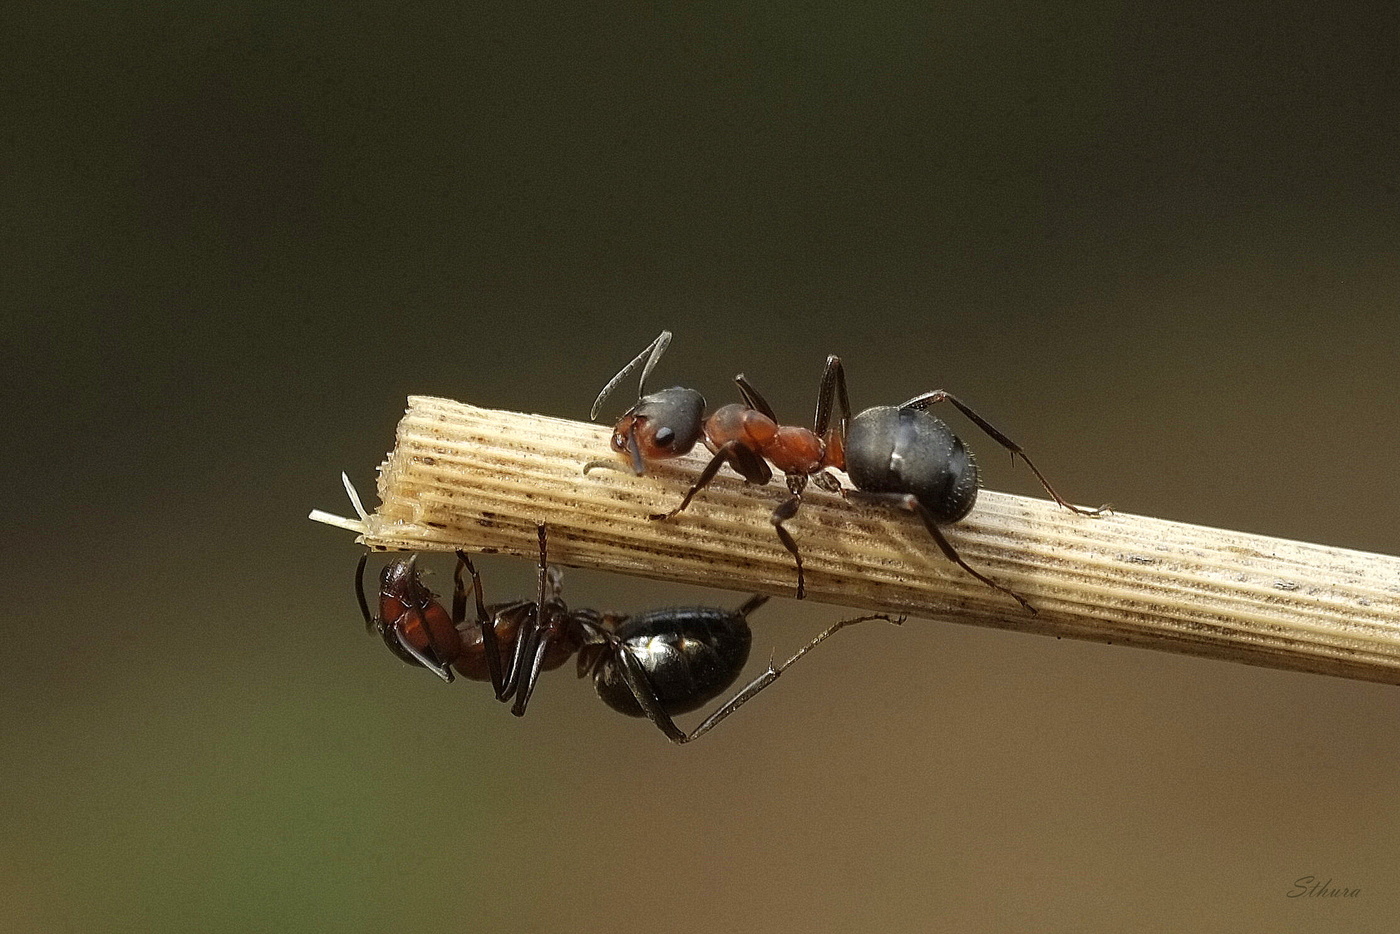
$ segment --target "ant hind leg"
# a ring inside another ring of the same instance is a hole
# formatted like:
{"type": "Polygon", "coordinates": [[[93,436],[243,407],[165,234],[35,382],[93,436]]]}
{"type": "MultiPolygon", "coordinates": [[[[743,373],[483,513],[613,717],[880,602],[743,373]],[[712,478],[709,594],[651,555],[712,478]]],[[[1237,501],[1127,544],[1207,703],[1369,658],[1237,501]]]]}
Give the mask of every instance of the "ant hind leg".
{"type": "Polygon", "coordinates": [[[1014,599],[1033,615],[1039,613],[1027,600],[1013,590],[999,584],[970,566],[959,554],[939,528],[933,516],[912,494],[890,493],[871,493],[859,491],[847,491],[846,495],[851,500],[873,504],[891,506],[913,513],[918,516],[947,559],[951,561],[988,586],[1006,594],[1014,599]]]}
{"type": "Polygon", "coordinates": [[[1049,495],[1058,505],[1080,515],[1097,516],[1111,512],[1111,505],[1105,504],[1093,509],[1084,508],[1071,504],[1057,492],[1020,446],[991,424],[959,399],[942,389],[921,394],[901,404],[898,408],[923,410],[944,401],[949,402],[992,439],[1009,451],[1014,459],[1019,457],[1032,472],[1049,495]]]}

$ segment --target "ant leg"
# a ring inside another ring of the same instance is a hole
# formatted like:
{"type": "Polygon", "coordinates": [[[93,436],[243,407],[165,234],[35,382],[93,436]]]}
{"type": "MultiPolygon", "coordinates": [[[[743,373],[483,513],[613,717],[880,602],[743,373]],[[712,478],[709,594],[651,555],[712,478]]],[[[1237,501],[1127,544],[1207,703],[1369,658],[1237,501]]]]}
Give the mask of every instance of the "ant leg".
{"type": "Polygon", "coordinates": [[[606,399],[621,381],[645,359],[646,363],[640,378],[638,399],[645,395],[645,384],[654,367],[669,345],[672,335],[670,331],[664,329],[660,335],[635,358],[620,370],[605,386],[596,398],[590,411],[590,420],[596,419],[598,413],[606,399]]]}
{"type": "Polygon", "coordinates": [[[737,442],[731,441],[722,446],[702,471],[698,478],[685,495],[679,505],[667,513],[650,514],[649,519],[658,521],[671,518],[687,508],[694,496],[712,481],[720,468],[729,460],[731,449],[737,447],[737,442]]]}
{"type": "Polygon", "coordinates": [[[528,669],[515,696],[515,702],[511,709],[512,715],[523,716],[538,681],[546,655],[560,627],[557,620],[558,611],[557,607],[549,610],[547,615],[537,611],[535,618],[538,622],[538,636],[535,641],[533,651],[527,661],[528,669]]]}
{"type": "Polygon", "coordinates": [[[644,669],[634,655],[624,647],[620,640],[610,631],[602,635],[615,662],[619,667],[622,677],[643,712],[673,743],[680,744],[688,742],[690,738],[679,729],[659,701],[644,669]]]}
{"type": "Polygon", "coordinates": [[[898,625],[904,623],[905,617],[892,617],[885,614],[873,614],[839,621],[817,636],[795,654],[780,665],[774,666],[771,662],[766,670],[707,717],[688,734],[681,731],[656,700],[640,664],[626,650],[618,650],[623,662],[624,679],[647,715],[673,743],[685,744],[701,737],[774,682],[786,670],[832,635],[844,628],[857,623],[879,619],[898,625]]]}
{"type": "Polygon", "coordinates": [[[747,380],[744,374],[738,374],[734,379],[746,404],[777,424],[778,420],[771,406],[761,394],[747,380]]]}
{"type": "Polygon", "coordinates": [[[746,483],[757,485],[766,485],[772,478],[772,471],[765,459],[753,449],[737,442],[732,442],[735,446],[729,453],[729,462],[732,468],[743,477],[746,483]]]}
{"type": "Polygon", "coordinates": [[[918,516],[948,559],[985,584],[1012,597],[1033,615],[1039,613],[1028,601],[1015,592],[997,583],[974,569],[964,561],[944,535],[931,514],[912,494],[884,493],[871,493],[859,491],[847,491],[847,497],[855,501],[892,506],[911,512],[918,516]]]}
{"type": "Polygon", "coordinates": [[[355,576],[356,597],[364,618],[367,633],[374,629],[376,621],[372,615],[366,598],[364,594],[363,579],[368,557],[368,552],[359,559],[355,576]]]}
{"type": "Polygon", "coordinates": [[[458,564],[454,573],[454,598],[452,619],[455,626],[464,623],[466,612],[466,595],[461,571],[465,567],[472,577],[472,592],[475,598],[476,622],[482,637],[491,684],[497,700],[503,700],[505,686],[501,655],[494,622],[488,615],[484,605],[484,588],[476,568],[464,551],[457,549],[458,564]]]}
{"type": "Polygon", "coordinates": [[[541,616],[546,598],[548,577],[546,531],[543,523],[538,523],[539,555],[537,599],[534,604],[525,604],[522,608],[524,614],[519,624],[509,673],[505,683],[502,700],[507,699],[518,690],[528,660],[532,658],[540,638],[541,616]]]}
{"type": "Polygon", "coordinates": [[[1060,496],[1041,472],[1018,445],[957,398],[943,390],[938,390],[921,394],[903,403],[898,407],[922,410],[947,400],[996,442],[1011,452],[1013,460],[1018,456],[1033,473],[1046,491],[1057,504],[1078,514],[1092,516],[1101,515],[1111,511],[1111,507],[1106,504],[1094,509],[1087,509],[1073,505],[1060,496]]]}
{"type": "MultiPolygon", "coordinates": [[[[454,676],[448,663],[442,661],[434,644],[434,637],[424,609],[425,605],[433,602],[434,595],[419,583],[416,588],[421,590],[416,596],[421,602],[416,601],[410,609],[415,615],[427,647],[426,651],[420,650],[413,645],[399,626],[395,625],[388,630],[392,632],[399,645],[421,664],[431,670],[447,683],[453,683],[454,676]]],[[[409,558],[410,567],[416,564],[417,554],[409,558]]]]}
{"type": "MultiPolygon", "coordinates": [[[[516,658],[519,653],[519,640],[527,638],[534,624],[535,604],[528,600],[519,600],[496,608],[491,619],[492,629],[497,628],[513,634],[515,641],[512,646],[501,650],[500,657],[503,674],[503,683],[496,699],[505,703],[510,700],[516,689],[520,668],[516,658]]],[[[500,647],[499,635],[496,641],[500,647]]]]}
{"type": "Polygon", "coordinates": [[[727,462],[750,483],[761,485],[771,480],[772,472],[764,460],[738,441],[729,441],[720,447],[676,508],[667,513],[650,514],[649,518],[657,521],[668,519],[686,509],[695,495],[711,483],[721,467],[727,462]]]}
{"type": "Polygon", "coordinates": [[[517,692],[526,657],[531,653],[538,637],[537,623],[537,605],[526,603],[521,608],[521,618],[518,625],[515,645],[512,655],[510,667],[505,679],[500,700],[507,701],[517,692]]]}
{"type": "Polygon", "coordinates": [[[735,614],[746,620],[749,615],[768,602],[771,598],[767,595],[760,594],[756,594],[751,597],[740,607],[735,612],[735,614]]]}
{"type": "Polygon", "coordinates": [[[627,451],[636,476],[643,476],[645,468],[645,464],[640,449],[639,442],[637,438],[635,420],[629,427],[627,433],[627,451]]]}
{"type": "Polygon", "coordinates": [[[795,539],[782,524],[796,515],[802,503],[801,494],[794,494],[775,509],[770,517],[775,530],[782,543],[795,559],[797,571],[796,599],[805,599],[805,579],[802,560],[795,539]]]}
{"type": "Polygon", "coordinates": [[[823,439],[828,431],[834,396],[840,408],[838,427],[840,436],[844,438],[847,424],[851,417],[851,412],[843,368],[840,358],[834,355],[829,355],[820,386],[814,418],[814,433],[823,439]]]}
{"type": "Polygon", "coordinates": [[[556,618],[560,585],[558,575],[547,564],[547,530],[544,523],[536,523],[539,546],[539,573],[537,598],[531,620],[527,620],[527,629],[521,633],[517,640],[511,675],[516,687],[515,698],[511,711],[514,716],[523,716],[542,669],[543,660],[559,628],[556,618]]]}
{"type": "Polygon", "coordinates": [[[416,667],[424,667],[435,670],[435,663],[413,647],[400,638],[395,627],[377,624],[375,630],[380,639],[391,652],[404,663],[416,667]]]}
{"type": "MultiPolygon", "coordinates": [[[[435,653],[431,656],[415,647],[395,626],[385,630],[384,637],[388,644],[391,633],[395,643],[389,645],[392,650],[396,645],[410,656],[417,663],[428,669],[449,684],[453,682],[454,676],[450,668],[438,660],[435,653]]],[[[415,607],[423,632],[428,633],[427,623],[421,608],[415,607]]],[[[401,658],[405,656],[397,651],[401,658]]]]}

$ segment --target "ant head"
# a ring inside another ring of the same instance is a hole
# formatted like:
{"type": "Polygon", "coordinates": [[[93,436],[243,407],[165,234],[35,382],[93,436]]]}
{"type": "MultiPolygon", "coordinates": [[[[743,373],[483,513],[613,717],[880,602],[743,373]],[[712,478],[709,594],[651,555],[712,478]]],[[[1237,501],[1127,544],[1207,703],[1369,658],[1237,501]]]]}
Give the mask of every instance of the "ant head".
{"type": "Polygon", "coordinates": [[[614,449],[630,458],[636,475],[642,475],[645,462],[677,457],[689,452],[702,435],[705,398],[695,390],[676,387],[645,396],[616,424],[611,442],[614,449]]]}
{"type": "Polygon", "coordinates": [[[405,663],[428,668],[449,684],[453,679],[449,666],[461,650],[461,641],[452,618],[422,581],[416,565],[416,555],[394,558],[384,568],[380,576],[379,616],[369,620],[368,608],[363,605],[370,628],[378,633],[390,650],[405,663]]]}
{"type": "Polygon", "coordinates": [[[596,418],[605,400],[618,384],[637,368],[642,367],[637,403],[625,413],[615,426],[611,444],[614,449],[628,457],[637,476],[643,474],[646,461],[677,457],[691,450],[702,434],[705,399],[697,391],[676,387],[647,395],[645,387],[647,378],[670,343],[672,333],[664,330],[656,339],[612,378],[599,394],[592,407],[589,417],[596,418]]]}

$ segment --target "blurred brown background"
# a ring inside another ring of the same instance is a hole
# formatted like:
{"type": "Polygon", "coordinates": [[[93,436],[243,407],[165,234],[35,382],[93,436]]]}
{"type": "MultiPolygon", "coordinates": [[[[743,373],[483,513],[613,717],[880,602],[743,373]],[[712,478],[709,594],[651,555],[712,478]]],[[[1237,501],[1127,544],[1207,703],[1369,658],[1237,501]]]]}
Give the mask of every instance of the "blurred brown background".
{"type": "MultiPolygon", "coordinates": [[[[646,723],[618,717],[566,673],[545,680],[525,721],[514,720],[479,684],[444,685],[399,663],[362,631],[349,586],[357,549],[346,535],[304,520],[311,506],[345,512],[339,470],[367,489],[410,392],[582,418],[601,383],[665,326],[678,334],[658,376],[729,402],[742,369],[797,421],[807,417],[825,353],[844,356],[858,408],[939,387],[957,391],[1023,443],[1069,497],[1145,514],[1376,551],[1399,552],[1397,38],[1394,4],[1214,4],[1209,13],[1160,15],[1127,5],[717,4],[427,3],[389,11],[305,4],[47,4],[9,15],[4,37],[5,394],[9,423],[0,871],[0,930],[21,932],[308,931],[1384,931],[1398,918],[1400,693],[1394,688],[922,621],[844,634],[712,736],[679,750],[646,723]],[[1353,900],[1286,897],[1307,875],[1363,891],[1353,900]]],[[[572,571],[566,591],[577,604],[619,608],[742,598],[572,571]]],[[[756,615],[757,658],[798,645],[842,611],[782,601],[756,615]]],[[[1036,494],[1036,485],[969,429],[990,486],[1036,494]]],[[[488,596],[526,592],[532,569],[502,557],[486,564],[488,596]]]]}

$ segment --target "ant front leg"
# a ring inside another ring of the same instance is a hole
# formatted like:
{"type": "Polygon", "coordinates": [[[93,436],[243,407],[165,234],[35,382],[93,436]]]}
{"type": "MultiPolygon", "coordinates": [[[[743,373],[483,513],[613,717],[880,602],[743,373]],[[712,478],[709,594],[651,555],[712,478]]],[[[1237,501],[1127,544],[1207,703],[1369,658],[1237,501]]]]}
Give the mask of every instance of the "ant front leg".
{"type": "MultiPolygon", "coordinates": [[[[443,659],[435,642],[423,603],[431,603],[432,595],[427,593],[422,601],[415,600],[410,608],[416,617],[420,632],[424,635],[427,647],[426,651],[420,650],[411,642],[406,633],[396,625],[385,630],[386,643],[391,633],[398,646],[407,652],[422,665],[434,673],[446,683],[453,683],[454,677],[450,660],[443,659]]],[[[410,558],[410,563],[416,562],[417,555],[410,558]]]]}
{"type": "MultiPolygon", "coordinates": [[[[450,664],[439,659],[436,652],[430,646],[429,653],[419,650],[395,627],[385,630],[385,640],[388,644],[391,636],[395,641],[389,644],[390,649],[397,647],[408,653],[417,663],[430,670],[446,683],[451,683],[455,680],[450,664]]],[[[421,608],[415,607],[421,631],[429,632],[427,620],[421,608]]]]}
{"type": "MultiPolygon", "coordinates": [[[[626,649],[618,644],[614,650],[620,662],[624,680],[646,715],[674,744],[685,744],[700,738],[773,683],[786,670],[832,635],[848,626],[877,619],[901,625],[906,618],[882,614],[873,614],[838,621],[813,639],[799,651],[780,665],[774,666],[771,661],[767,669],[723,704],[688,733],[680,730],[658,701],[642,666],[626,649]]],[[[744,608],[750,608],[756,602],[752,599],[744,608]]]]}
{"type": "Polygon", "coordinates": [[[678,506],[667,513],[650,514],[649,519],[657,521],[669,519],[686,509],[696,494],[710,484],[722,466],[728,462],[748,483],[763,485],[770,481],[773,473],[765,461],[750,448],[738,441],[731,441],[720,446],[678,506]]]}
{"type": "Polygon", "coordinates": [[[901,404],[899,408],[923,410],[944,401],[950,402],[971,421],[996,442],[1011,452],[1013,460],[1018,456],[1028,466],[1046,491],[1057,504],[1077,514],[1089,516],[1102,515],[1111,511],[1111,507],[1106,504],[1094,509],[1087,509],[1073,505],[1060,496],[1041,472],[1024,452],[1022,448],[956,397],[942,390],[938,390],[921,394],[901,404]]]}
{"type": "Polygon", "coordinates": [[[932,514],[912,494],[890,493],[874,493],[850,490],[845,494],[849,499],[870,504],[891,506],[912,512],[919,517],[946,557],[977,579],[992,588],[1006,594],[1014,599],[1033,615],[1039,613],[1027,600],[1015,592],[997,583],[973,568],[961,557],[941,531],[932,514]]]}

